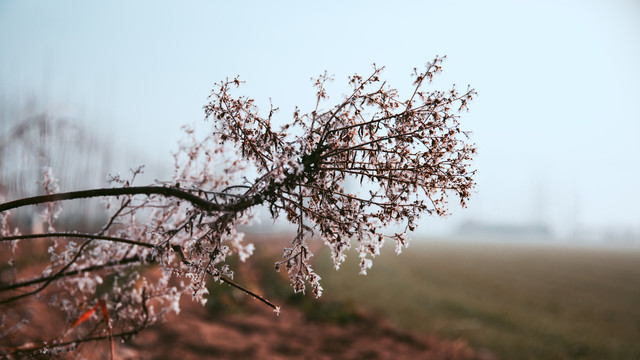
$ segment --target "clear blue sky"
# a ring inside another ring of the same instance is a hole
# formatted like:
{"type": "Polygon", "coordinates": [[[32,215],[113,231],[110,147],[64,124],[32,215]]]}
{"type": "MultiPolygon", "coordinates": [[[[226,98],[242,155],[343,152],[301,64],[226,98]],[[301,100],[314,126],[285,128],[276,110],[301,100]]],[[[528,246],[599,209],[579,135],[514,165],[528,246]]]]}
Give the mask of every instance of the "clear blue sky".
{"type": "Polygon", "coordinates": [[[477,191],[468,210],[454,209],[454,216],[444,221],[429,219],[424,222],[425,230],[449,228],[466,219],[516,224],[539,219],[549,222],[560,234],[577,225],[640,229],[640,111],[640,1],[414,1],[315,2],[304,6],[299,2],[161,1],[0,1],[0,90],[5,101],[19,102],[33,95],[52,107],[67,106],[77,110],[98,132],[111,133],[149,159],[170,162],[181,124],[201,121],[204,102],[214,81],[239,74],[247,83],[245,91],[264,105],[270,96],[281,109],[280,118],[285,122],[295,105],[310,106],[313,94],[309,78],[327,70],[337,78],[332,88],[335,99],[345,92],[345,77],[352,72],[366,73],[374,62],[387,67],[386,76],[391,84],[406,92],[410,85],[409,74],[414,66],[421,66],[437,54],[448,56],[443,75],[433,88],[446,89],[452,82],[464,88],[469,83],[480,92],[469,113],[463,114],[463,126],[472,132],[479,149],[477,191]]]}

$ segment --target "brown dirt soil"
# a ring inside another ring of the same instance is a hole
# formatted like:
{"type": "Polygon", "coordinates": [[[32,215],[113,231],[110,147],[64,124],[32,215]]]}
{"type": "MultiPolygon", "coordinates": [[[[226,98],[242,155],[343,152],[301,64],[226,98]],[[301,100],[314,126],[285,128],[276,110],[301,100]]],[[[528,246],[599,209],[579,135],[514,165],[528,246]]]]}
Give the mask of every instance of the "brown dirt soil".
{"type": "Polygon", "coordinates": [[[179,359],[183,360],[200,359],[459,359],[494,359],[490,354],[481,354],[473,350],[462,341],[444,341],[431,336],[413,334],[395,329],[384,321],[370,316],[362,315],[359,320],[343,325],[308,320],[296,307],[288,307],[278,316],[262,305],[254,306],[244,314],[232,314],[216,315],[189,301],[183,301],[183,311],[177,316],[173,316],[166,322],[147,329],[130,342],[117,347],[118,356],[122,359],[179,359]]]}
{"type": "MultiPolygon", "coordinates": [[[[204,307],[183,296],[180,314],[168,316],[166,321],[149,327],[125,343],[115,342],[115,360],[172,359],[186,360],[197,359],[409,359],[494,360],[495,356],[485,351],[475,351],[463,341],[448,341],[432,336],[401,331],[380,318],[342,304],[332,304],[323,300],[309,300],[305,297],[292,298],[285,274],[257,270],[271,267],[274,261],[261,255],[246,263],[238,264],[239,270],[245,277],[240,283],[252,285],[264,295],[268,284],[271,293],[280,291],[290,295],[268,296],[279,304],[284,304],[280,316],[276,315],[271,309],[240,292],[224,292],[225,287],[218,286],[212,294],[211,303],[204,307]]],[[[15,320],[28,319],[30,324],[18,332],[0,338],[0,360],[4,350],[29,344],[36,346],[60,334],[69,320],[64,318],[62,313],[47,306],[43,298],[39,299],[28,298],[1,309],[0,314],[15,320]]],[[[76,352],[66,354],[65,359],[109,359],[109,340],[83,343],[76,352]]],[[[22,277],[38,273],[33,266],[27,266],[22,277]]],[[[39,354],[35,359],[53,359],[58,357],[39,354]]],[[[59,290],[52,286],[47,290],[54,293],[59,290]]],[[[10,358],[19,359],[20,354],[10,358]]]]}

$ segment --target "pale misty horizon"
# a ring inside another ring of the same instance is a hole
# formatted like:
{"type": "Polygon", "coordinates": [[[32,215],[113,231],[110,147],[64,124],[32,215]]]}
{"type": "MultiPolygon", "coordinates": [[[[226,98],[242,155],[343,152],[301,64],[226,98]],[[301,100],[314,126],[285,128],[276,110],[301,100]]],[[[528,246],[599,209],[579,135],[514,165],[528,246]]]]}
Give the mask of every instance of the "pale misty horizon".
{"type": "Polygon", "coordinates": [[[493,2],[374,2],[326,3],[303,6],[293,2],[252,3],[190,2],[172,5],[162,2],[20,2],[0,1],[0,99],[5,115],[17,113],[32,99],[48,111],[69,114],[86,122],[95,133],[112,139],[116,147],[136,163],[117,165],[122,169],[145,163],[150,174],[167,174],[172,165],[171,151],[175,151],[182,124],[195,124],[203,131],[208,128],[201,110],[214,83],[238,75],[247,82],[241,92],[255,98],[262,110],[268,111],[269,97],[279,109],[278,122],[289,121],[295,105],[309,111],[315,96],[309,79],[325,71],[335,75],[326,109],[346,92],[346,77],[352,73],[367,74],[373,63],[386,67],[384,79],[402,92],[410,89],[410,73],[438,55],[447,55],[443,72],[429,88],[447,90],[454,82],[461,90],[469,84],[480,93],[460,119],[465,129],[471,131],[479,153],[472,167],[478,170],[476,192],[465,210],[452,205],[453,215],[445,219],[425,218],[418,230],[427,234],[453,231],[464,221],[513,225],[547,223],[556,235],[569,236],[575,229],[640,233],[640,140],[640,115],[637,110],[640,86],[640,3],[633,1],[582,1],[521,3],[493,2]]]}

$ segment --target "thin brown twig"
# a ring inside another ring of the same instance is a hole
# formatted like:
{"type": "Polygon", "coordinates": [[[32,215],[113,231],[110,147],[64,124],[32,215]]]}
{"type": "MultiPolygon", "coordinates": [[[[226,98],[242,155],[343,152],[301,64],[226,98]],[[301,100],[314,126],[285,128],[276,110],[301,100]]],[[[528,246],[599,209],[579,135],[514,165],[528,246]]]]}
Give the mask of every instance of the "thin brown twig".
{"type": "MultiPolygon", "coordinates": [[[[227,278],[223,276],[219,276],[219,279],[233,287],[234,287],[262,302],[275,310],[277,310],[279,307],[275,305],[268,300],[261,296],[249,290],[227,278]]],[[[175,245],[171,248],[179,255],[182,262],[186,265],[190,266],[193,264],[188,260],[187,260],[181,246],[175,245]]],[[[209,272],[210,276],[212,274],[209,272]]]]}

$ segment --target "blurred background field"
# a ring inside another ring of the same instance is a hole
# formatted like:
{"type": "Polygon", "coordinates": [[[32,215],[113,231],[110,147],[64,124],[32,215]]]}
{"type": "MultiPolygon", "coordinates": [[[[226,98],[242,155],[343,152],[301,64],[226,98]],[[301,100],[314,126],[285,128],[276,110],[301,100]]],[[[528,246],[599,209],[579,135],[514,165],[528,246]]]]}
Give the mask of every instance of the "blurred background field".
{"type": "Polygon", "coordinates": [[[367,277],[358,275],[357,262],[353,255],[338,272],[333,270],[327,254],[317,255],[317,270],[323,276],[326,298],[347,304],[356,303],[369,311],[385,317],[401,328],[413,331],[433,333],[448,339],[464,339],[475,349],[486,349],[504,359],[640,359],[640,248],[608,248],[579,245],[562,245],[550,243],[482,242],[447,240],[413,241],[410,248],[397,257],[390,246],[377,258],[367,277]]]}
{"type": "MultiPolygon", "coordinates": [[[[273,121],[279,125],[289,121],[294,108],[309,109],[314,107],[310,78],[326,70],[335,75],[330,102],[342,97],[348,75],[367,72],[373,62],[387,67],[386,77],[402,94],[410,84],[409,71],[437,55],[449,55],[444,72],[433,85],[433,91],[470,84],[479,91],[479,98],[461,118],[479,148],[477,190],[468,209],[452,208],[452,216],[439,220],[427,216],[418,229],[420,237],[399,257],[387,246],[366,277],[358,275],[357,256],[352,252],[339,272],[334,271],[328,255],[316,241],[315,269],[323,278],[325,294],[320,300],[293,294],[284,274],[271,271],[289,237],[272,235],[279,230],[267,216],[250,240],[258,243],[256,256],[246,264],[234,264],[238,282],[291,309],[300,309],[309,320],[346,326],[373,314],[401,329],[467,342],[474,348],[504,359],[640,359],[640,188],[638,182],[640,115],[635,105],[640,97],[640,2],[623,0],[608,2],[465,2],[381,2],[371,6],[350,2],[279,6],[273,3],[195,2],[188,4],[132,2],[0,2],[0,153],[0,196],[7,200],[41,194],[42,168],[51,165],[63,191],[107,186],[107,174],[129,175],[129,169],[145,164],[145,174],[137,180],[138,186],[169,178],[180,127],[195,121],[198,132],[208,132],[210,124],[202,122],[202,107],[214,82],[239,74],[247,83],[244,88],[263,110],[269,109],[270,98],[281,109],[273,121]],[[467,226],[466,240],[444,238],[467,226]],[[510,234],[515,231],[538,237],[534,243],[510,234]]],[[[206,323],[218,323],[223,314],[256,315],[245,305],[254,301],[229,287],[213,285],[206,323]]],[[[74,229],[101,227],[105,219],[98,200],[66,207],[59,220],[74,229]]],[[[33,232],[43,231],[36,211],[15,211],[16,222],[33,232]]],[[[46,260],[34,254],[34,262],[46,260]]]]}
{"type": "MultiPolygon", "coordinates": [[[[282,314],[279,318],[267,307],[240,291],[223,284],[210,283],[210,298],[204,308],[190,301],[188,294],[183,297],[181,313],[150,329],[126,344],[118,345],[118,354],[128,359],[175,355],[185,359],[207,358],[214,355],[224,359],[263,355],[267,358],[294,358],[304,356],[319,358],[363,358],[366,354],[387,357],[398,353],[429,356],[438,359],[639,359],[640,352],[640,248],[546,242],[495,242],[452,239],[415,239],[402,254],[396,255],[392,246],[386,246],[366,276],[360,276],[356,255],[352,252],[338,272],[334,270],[328,254],[315,242],[318,251],[314,262],[316,270],[323,278],[324,294],[319,300],[308,294],[294,294],[288,283],[286,271],[275,272],[272,265],[279,259],[282,249],[291,238],[290,234],[250,234],[247,240],[257,244],[256,253],[245,264],[231,257],[235,281],[282,307],[282,314]],[[390,346],[380,346],[383,338],[390,346]]],[[[97,343],[100,349],[106,348],[106,343],[97,343]]]]}

